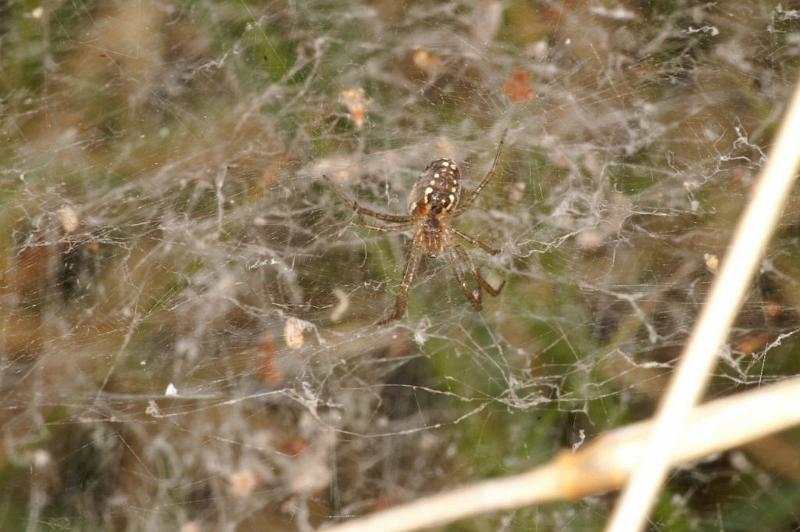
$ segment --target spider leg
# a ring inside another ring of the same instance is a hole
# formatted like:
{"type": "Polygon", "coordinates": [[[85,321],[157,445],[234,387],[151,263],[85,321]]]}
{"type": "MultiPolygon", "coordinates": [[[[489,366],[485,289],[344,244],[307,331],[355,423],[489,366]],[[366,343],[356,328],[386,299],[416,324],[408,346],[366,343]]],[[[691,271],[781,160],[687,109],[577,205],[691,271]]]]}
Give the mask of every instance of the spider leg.
{"type": "Polygon", "coordinates": [[[492,287],[483,277],[478,269],[473,266],[472,263],[463,247],[457,244],[452,244],[452,253],[448,253],[448,257],[464,294],[476,310],[481,310],[482,305],[481,301],[482,289],[485,289],[491,296],[495,297],[499,295],[505,286],[505,279],[498,288],[492,287]],[[478,287],[474,293],[470,291],[463,273],[459,265],[456,260],[460,261],[460,263],[468,265],[477,283],[478,287]]]}
{"type": "Polygon", "coordinates": [[[497,288],[492,287],[482,276],[479,270],[475,269],[474,272],[477,281],[491,296],[495,297],[499,295],[503,289],[506,283],[505,279],[501,283],[497,288]]]}
{"type": "Polygon", "coordinates": [[[479,247],[491,255],[497,255],[501,250],[493,248],[481,241],[451,226],[450,228],[456,236],[471,244],[479,247]]]}
{"type": "Polygon", "coordinates": [[[491,168],[479,184],[459,206],[453,216],[458,216],[464,212],[475,200],[494,175],[504,145],[507,129],[503,131],[491,168]]]}
{"type": "Polygon", "coordinates": [[[421,232],[417,232],[414,236],[410,243],[402,279],[393,310],[389,315],[378,322],[378,326],[401,318],[405,311],[408,298],[408,292],[413,280],[418,266],[422,251],[422,247],[420,244],[421,232]]]}
{"type": "Polygon", "coordinates": [[[462,269],[463,261],[453,249],[448,249],[446,256],[449,263],[456,277],[458,284],[466,298],[474,308],[478,311],[482,310],[481,293],[481,287],[480,282],[477,290],[473,292],[468,285],[466,278],[462,269]]]}
{"type": "Polygon", "coordinates": [[[406,223],[411,221],[412,217],[408,215],[395,215],[372,210],[362,206],[356,201],[352,199],[335,183],[327,176],[323,174],[322,177],[329,182],[336,194],[358,214],[370,216],[383,221],[397,223],[406,223]]]}
{"type": "Polygon", "coordinates": [[[374,225],[369,223],[360,216],[359,217],[358,225],[367,229],[380,232],[392,232],[403,231],[409,229],[413,224],[412,222],[390,225],[374,225]]]}

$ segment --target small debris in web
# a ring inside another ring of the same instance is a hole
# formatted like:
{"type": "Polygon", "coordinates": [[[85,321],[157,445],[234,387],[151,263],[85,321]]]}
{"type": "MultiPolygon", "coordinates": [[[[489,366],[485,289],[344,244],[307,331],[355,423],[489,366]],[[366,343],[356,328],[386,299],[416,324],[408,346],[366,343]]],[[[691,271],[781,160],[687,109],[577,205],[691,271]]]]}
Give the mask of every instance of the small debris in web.
{"type": "Polygon", "coordinates": [[[434,75],[440,68],[443,62],[440,55],[424,48],[421,48],[414,51],[412,59],[414,65],[427,75],[430,76],[434,75]]]}
{"type": "Polygon", "coordinates": [[[150,400],[146,409],[145,412],[148,415],[156,418],[161,417],[161,413],[156,402],[154,400],[150,400]]]}
{"type": "Polygon", "coordinates": [[[230,489],[232,494],[237,497],[245,498],[251,495],[258,484],[258,479],[255,473],[250,469],[243,469],[234,473],[229,476],[230,489]]]}
{"type": "Polygon", "coordinates": [[[287,346],[292,349],[298,349],[304,345],[304,331],[306,327],[306,323],[304,321],[294,317],[291,317],[286,320],[284,327],[284,340],[287,346]]]}
{"type": "Polygon", "coordinates": [[[586,437],[585,431],[583,429],[579,429],[578,435],[579,437],[578,441],[574,442],[572,445],[572,451],[575,452],[582,446],[585,441],[586,437]]]}
{"type": "Polygon", "coordinates": [[[582,250],[588,253],[595,253],[600,250],[604,242],[604,236],[602,232],[595,228],[590,228],[579,233],[576,238],[577,247],[582,250]]]}
{"type": "Polygon", "coordinates": [[[57,209],[57,215],[62,228],[65,234],[70,234],[75,232],[79,226],[79,217],[75,210],[71,206],[67,205],[57,209]]]}
{"type": "Polygon", "coordinates": [[[509,202],[513,204],[520,203],[524,198],[526,188],[526,184],[522,181],[518,181],[510,185],[508,192],[508,198],[509,202]]]}
{"type": "Polygon", "coordinates": [[[203,528],[195,521],[191,521],[182,525],[179,532],[202,532],[203,528]]]}
{"type": "Polygon", "coordinates": [[[366,114],[372,102],[370,98],[367,97],[363,88],[357,88],[342,91],[339,96],[340,103],[346,107],[349,113],[351,118],[357,129],[361,129],[364,124],[366,114]]]}
{"type": "Polygon", "coordinates": [[[330,318],[332,322],[337,322],[342,319],[349,307],[350,302],[349,295],[340,288],[335,288],[332,293],[337,297],[338,303],[331,313],[330,318]]]}
{"type": "Polygon", "coordinates": [[[717,255],[713,254],[704,254],[704,258],[705,264],[708,270],[712,273],[716,274],[719,268],[720,261],[717,255]]]}
{"type": "Polygon", "coordinates": [[[49,465],[52,461],[51,454],[47,450],[41,449],[37,449],[33,454],[33,460],[32,460],[34,467],[38,469],[42,469],[49,465]]]}
{"type": "Polygon", "coordinates": [[[781,317],[784,313],[784,308],[783,304],[779,301],[773,300],[768,300],[765,304],[765,311],[768,316],[773,319],[781,317]]]}

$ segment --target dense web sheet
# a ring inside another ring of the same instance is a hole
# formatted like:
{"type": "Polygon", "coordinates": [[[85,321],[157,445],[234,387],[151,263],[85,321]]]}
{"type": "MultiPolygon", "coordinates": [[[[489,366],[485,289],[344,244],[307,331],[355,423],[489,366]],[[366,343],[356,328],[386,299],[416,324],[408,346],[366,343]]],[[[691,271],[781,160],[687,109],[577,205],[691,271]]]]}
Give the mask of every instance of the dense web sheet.
{"type": "MultiPolygon", "coordinates": [[[[55,0],[38,5],[13,0],[0,9],[0,187],[2,210],[1,502],[3,530],[307,530],[476,479],[518,470],[652,411],[692,325],[798,74],[800,12],[777,2],[375,2],[100,2],[55,0]],[[442,156],[458,161],[468,189],[486,173],[504,129],[508,135],[496,177],[456,227],[502,250],[496,257],[469,246],[470,259],[494,286],[508,282],[498,298],[486,297],[480,314],[465,300],[445,260],[422,259],[404,318],[383,327],[375,324],[394,303],[409,236],[368,231],[321,177],[325,173],[364,206],[407,215],[407,194],[425,164],[442,156]]],[[[797,526],[796,437],[786,433],[676,472],[653,519],[659,530],[691,525],[721,530],[797,526]]],[[[792,199],[717,369],[709,396],[728,394],[797,373],[798,208],[792,199]]],[[[608,499],[519,511],[465,523],[464,530],[598,528],[608,516],[608,499]]]]}

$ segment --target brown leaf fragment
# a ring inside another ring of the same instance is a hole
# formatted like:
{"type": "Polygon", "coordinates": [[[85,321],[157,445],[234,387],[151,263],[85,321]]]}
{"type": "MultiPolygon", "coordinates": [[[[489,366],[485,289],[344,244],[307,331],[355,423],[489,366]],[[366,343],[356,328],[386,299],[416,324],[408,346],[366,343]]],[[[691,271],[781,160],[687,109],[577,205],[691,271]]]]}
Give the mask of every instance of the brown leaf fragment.
{"type": "Polygon", "coordinates": [[[735,349],[745,354],[749,355],[764,348],[768,342],[770,337],[768,333],[762,333],[758,334],[753,334],[745,336],[737,340],[735,344],[735,349]]]}
{"type": "Polygon", "coordinates": [[[512,102],[517,102],[534,99],[537,96],[531,86],[531,74],[524,70],[515,67],[512,73],[512,77],[504,85],[503,89],[506,95],[510,98],[512,102]]]}

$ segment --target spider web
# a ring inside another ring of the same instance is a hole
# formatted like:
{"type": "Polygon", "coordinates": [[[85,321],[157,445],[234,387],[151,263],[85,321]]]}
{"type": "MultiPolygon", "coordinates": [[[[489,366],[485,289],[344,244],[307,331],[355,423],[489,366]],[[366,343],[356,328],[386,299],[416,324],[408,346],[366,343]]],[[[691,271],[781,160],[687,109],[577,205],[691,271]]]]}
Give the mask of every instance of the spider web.
{"type": "MultiPolygon", "coordinates": [[[[800,12],[774,2],[709,4],[646,2],[422,2],[409,5],[386,2],[102,2],[53,0],[37,5],[11,0],[0,18],[3,235],[2,274],[2,512],[3,530],[264,530],[309,530],[338,518],[363,514],[473,480],[516,471],[652,411],[698,312],[799,70],[800,12]],[[509,131],[496,177],[454,226],[502,250],[496,257],[469,246],[470,258],[493,286],[507,282],[498,298],[486,297],[480,314],[466,302],[445,260],[423,258],[404,319],[383,327],[374,324],[394,304],[409,234],[381,234],[358,228],[358,219],[319,176],[326,173],[359,202],[386,212],[406,214],[408,190],[428,162],[443,156],[458,161],[469,189],[486,173],[504,129],[509,131]]],[[[793,436],[784,434],[681,470],[668,485],[654,520],[658,527],[787,528],[797,524],[793,436]]],[[[792,200],[730,339],[708,395],[719,396],[780,379],[797,371],[798,212],[792,200]]],[[[463,523],[464,530],[599,528],[608,516],[608,499],[596,498],[569,505],[523,510],[463,523]]]]}

